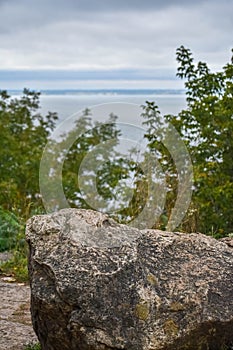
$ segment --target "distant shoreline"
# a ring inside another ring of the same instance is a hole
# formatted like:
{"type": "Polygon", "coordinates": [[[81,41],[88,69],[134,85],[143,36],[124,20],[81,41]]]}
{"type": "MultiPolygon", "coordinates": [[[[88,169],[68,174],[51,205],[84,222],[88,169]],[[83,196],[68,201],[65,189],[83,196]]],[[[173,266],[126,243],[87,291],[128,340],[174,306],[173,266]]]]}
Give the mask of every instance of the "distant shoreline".
{"type": "MultiPolygon", "coordinates": [[[[185,94],[185,90],[183,89],[55,89],[47,89],[43,90],[34,90],[41,93],[41,95],[94,95],[98,94],[105,95],[181,95],[185,94]]],[[[11,94],[16,95],[21,95],[23,91],[24,90],[14,90],[8,89],[10,90],[6,90],[11,94]]]]}

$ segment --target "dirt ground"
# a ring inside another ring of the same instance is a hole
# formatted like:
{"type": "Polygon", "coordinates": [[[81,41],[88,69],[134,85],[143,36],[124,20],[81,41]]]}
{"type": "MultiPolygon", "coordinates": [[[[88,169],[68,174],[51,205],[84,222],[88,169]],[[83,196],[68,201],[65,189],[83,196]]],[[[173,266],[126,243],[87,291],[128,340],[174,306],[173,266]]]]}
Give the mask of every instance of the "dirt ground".
{"type": "MultiPolygon", "coordinates": [[[[31,324],[30,305],[30,288],[28,285],[21,283],[17,283],[10,277],[5,276],[0,273],[0,350],[23,350],[27,344],[34,343],[38,341],[31,324]]],[[[3,253],[0,253],[0,262],[8,258],[3,253]]]]}

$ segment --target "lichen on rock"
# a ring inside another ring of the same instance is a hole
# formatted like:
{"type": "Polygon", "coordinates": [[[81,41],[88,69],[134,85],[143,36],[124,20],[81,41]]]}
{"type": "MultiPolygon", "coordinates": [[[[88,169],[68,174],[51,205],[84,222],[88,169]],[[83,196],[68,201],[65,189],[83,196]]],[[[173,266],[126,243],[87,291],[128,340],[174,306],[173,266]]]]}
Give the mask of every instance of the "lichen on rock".
{"type": "Polygon", "coordinates": [[[105,215],[89,210],[65,209],[49,215],[35,216],[28,221],[26,235],[30,250],[29,265],[31,292],[31,309],[34,328],[44,350],[186,350],[216,350],[229,346],[233,341],[233,249],[228,244],[200,234],[173,233],[155,230],[140,230],[127,226],[118,224],[105,215]]]}

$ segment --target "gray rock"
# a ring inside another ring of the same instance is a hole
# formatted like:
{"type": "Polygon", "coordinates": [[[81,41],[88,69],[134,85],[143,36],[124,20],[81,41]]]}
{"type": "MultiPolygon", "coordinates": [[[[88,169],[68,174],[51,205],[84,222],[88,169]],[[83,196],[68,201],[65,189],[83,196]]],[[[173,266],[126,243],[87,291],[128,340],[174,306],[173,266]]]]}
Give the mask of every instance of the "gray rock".
{"type": "Polygon", "coordinates": [[[34,217],[28,221],[26,235],[30,249],[29,266],[31,290],[31,307],[33,326],[42,346],[42,350],[165,350],[199,350],[215,350],[224,349],[233,343],[233,249],[225,243],[200,234],[171,233],[157,230],[146,230],[140,231],[131,227],[117,224],[105,215],[91,211],[72,209],[65,209],[53,214],[34,217]]]}

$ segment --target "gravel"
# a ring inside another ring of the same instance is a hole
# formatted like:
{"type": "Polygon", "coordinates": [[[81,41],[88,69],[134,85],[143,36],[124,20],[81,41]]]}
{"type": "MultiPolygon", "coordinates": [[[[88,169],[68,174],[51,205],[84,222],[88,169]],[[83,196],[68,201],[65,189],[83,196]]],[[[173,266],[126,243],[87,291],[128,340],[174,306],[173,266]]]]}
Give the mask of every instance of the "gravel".
{"type": "MultiPolygon", "coordinates": [[[[22,283],[16,283],[13,277],[3,276],[0,271],[0,350],[23,350],[26,344],[38,342],[37,338],[32,327],[30,309],[30,289],[29,285],[22,283]]],[[[4,261],[6,258],[6,253],[0,253],[0,261],[4,261]]]]}

